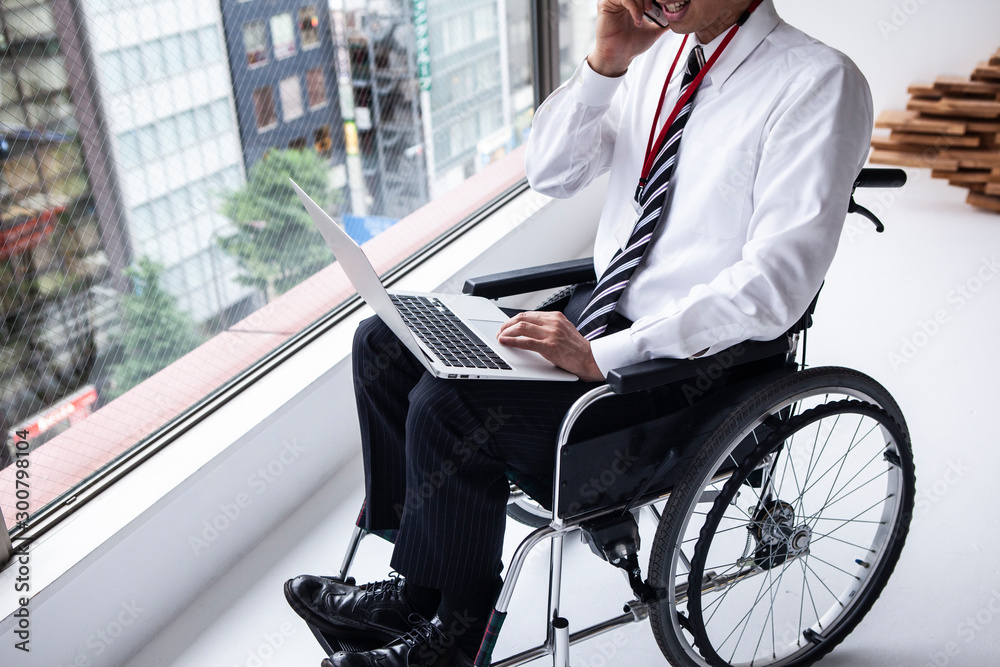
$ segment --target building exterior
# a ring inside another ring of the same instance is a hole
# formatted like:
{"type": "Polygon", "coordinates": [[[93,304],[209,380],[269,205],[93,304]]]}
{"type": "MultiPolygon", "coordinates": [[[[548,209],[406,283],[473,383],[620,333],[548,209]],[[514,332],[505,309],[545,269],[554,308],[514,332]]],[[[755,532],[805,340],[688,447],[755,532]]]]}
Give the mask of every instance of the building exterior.
{"type": "MultiPolygon", "coordinates": [[[[3,445],[10,429],[31,419],[87,385],[99,356],[108,346],[106,331],[114,305],[107,297],[111,282],[108,257],[102,246],[95,191],[84,153],[70,88],[70,64],[61,49],[52,1],[8,2],[0,1],[0,468],[4,461],[3,445]]],[[[92,387],[84,391],[90,401],[95,394],[92,387]]]]}
{"type": "Polygon", "coordinates": [[[334,30],[338,47],[349,50],[354,117],[367,189],[372,199],[371,214],[398,218],[455,187],[478,170],[525,140],[533,111],[531,78],[530,17],[528,0],[343,0],[334,0],[334,15],[343,14],[343,31],[334,30]]]}
{"type": "Polygon", "coordinates": [[[324,1],[274,0],[267,2],[249,2],[238,0],[222,0],[221,6],[245,165],[248,170],[272,148],[314,149],[329,160],[337,185],[345,184],[344,149],[329,11],[324,1]]]}
{"type": "Polygon", "coordinates": [[[88,89],[77,96],[99,100],[97,124],[103,134],[91,144],[110,147],[123,218],[122,233],[128,240],[131,262],[146,256],[165,267],[163,284],[191,317],[211,330],[214,322],[232,321],[252,310],[257,294],[233,281],[238,267],[215,245],[214,236],[227,233],[231,225],[218,211],[222,196],[245,183],[243,156],[219,5],[197,0],[147,0],[127,3],[108,0],[72,0],[73,11],[85,35],[80,54],[93,61],[93,74],[77,82],[88,89]]]}
{"type": "Polygon", "coordinates": [[[339,74],[346,78],[352,99],[352,124],[345,124],[345,136],[356,135],[363,177],[363,187],[370,199],[366,221],[375,216],[384,216],[390,220],[400,219],[428,201],[427,175],[424,157],[413,25],[407,4],[400,2],[364,2],[347,5],[346,10],[335,10],[335,36],[341,59],[348,63],[339,74]]]}

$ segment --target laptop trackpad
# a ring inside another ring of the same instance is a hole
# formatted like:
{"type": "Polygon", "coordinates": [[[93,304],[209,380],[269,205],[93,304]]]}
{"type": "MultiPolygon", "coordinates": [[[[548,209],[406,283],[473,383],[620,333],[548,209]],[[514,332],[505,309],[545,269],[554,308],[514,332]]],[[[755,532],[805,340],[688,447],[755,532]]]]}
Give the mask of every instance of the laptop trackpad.
{"type": "Polygon", "coordinates": [[[489,342],[496,342],[496,337],[501,326],[505,322],[498,320],[468,319],[467,322],[471,325],[473,329],[489,342]]]}
{"type": "Polygon", "coordinates": [[[490,344],[510,363],[515,370],[532,372],[549,371],[557,367],[537,353],[532,351],[502,345],[495,338],[504,321],[468,319],[468,324],[490,344]]]}

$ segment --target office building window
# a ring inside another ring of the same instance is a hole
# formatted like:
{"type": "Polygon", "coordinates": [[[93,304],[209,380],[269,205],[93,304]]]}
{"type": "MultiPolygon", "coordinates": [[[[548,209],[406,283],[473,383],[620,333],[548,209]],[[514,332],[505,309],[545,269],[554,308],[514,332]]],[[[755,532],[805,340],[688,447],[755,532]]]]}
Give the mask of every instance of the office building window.
{"type": "Polygon", "coordinates": [[[220,134],[232,128],[232,118],[229,105],[227,100],[218,100],[212,104],[213,123],[217,132],[220,134]]]}
{"type": "Polygon", "coordinates": [[[13,71],[5,69],[0,69],[0,97],[4,104],[12,102],[20,97],[17,88],[17,82],[13,71]]]}
{"type": "Polygon", "coordinates": [[[163,39],[164,58],[166,70],[169,76],[173,76],[183,73],[187,67],[181,35],[178,34],[169,36],[163,39]]]}
{"type": "Polygon", "coordinates": [[[295,38],[295,32],[291,13],[284,13],[279,15],[274,16],[270,18],[271,35],[274,51],[275,59],[281,59],[289,57],[296,53],[295,38]]]}
{"type": "Polygon", "coordinates": [[[277,119],[272,90],[270,86],[255,89],[253,96],[256,118],[256,122],[258,131],[265,131],[273,127],[277,124],[277,119]]]}
{"type": "Polygon", "coordinates": [[[50,7],[34,2],[20,2],[16,0],[12,2],[3,2],[3,8],[9,12],[6,16],[5,20],[12,34],[20,36],[25,39],[41,38],[53,36],[55,32],[55,21],[50,7]],[[33,8],[28,5],[35,5],[33,8]]]}
{"type": "Polygon", "coordinates": [[[244,46],[249,66],[260,66],[268,63],[266,36],[266,27],[264,22],[260,21],[255,21],[244,24],[243,29],[243,36],[244,46]]]}
{"type": "Polygon", "coordinates": [[[300,9],[298,14],[302,48],[305,50],[319,45],[320,40],[319,25],[319,18],[317,14],[315,6],[311,5],[300,9]]]}
{"type": "Polygon", "coordinates": [[[201,45],[198,33],[197,31],[181,33],[180,38],[181,50],[185,60],[186,68],[192,68],[201,65],[206,61],[201,51],[201,45]]]}
{"type": "Polygon", "coordinates": [[[59,60],[50,58],[42,59],[29,59],[21,65],[21,79],[25,94],[29,96],[44,94],[64,89],[67,83],[67,75],[59,60]]]}
{"type": "Polygon", "coordinates": [[[324,158],[329,158],[332,154],[332,138],[329,125],[323,125],[314,132],[314,143],[316,151],[324,158]]]}
{"type": "Polygon", "coordinates": [[[158,40],[144,45],[141,52],[142,61],[146,80],[151,81],[159,80],[165,76],[165,65],[166,57],[162,40],[158,40]]]}
{"type": "Polygon", "coordinates": [[[495,5],[490,5],[485,7],[481,7],[475,10],[473,19],[474,23],[474,39],[478,42],[486,40],[492,37],[496,34],[497,24],[497,14],[495,5]]]}
{"type": "Polygon", "coordinates": [[[327,100],[326,85],[325,76],[322,68],[314,68],[307,71],[306,76],[310,108],[315,108],[326,104],[327,100]]]}
{"type": "Polygon", "coordinates": [[[279,91],[282,109],[282,115],[285,122],[291,121],[300,117],[304,114],[301,85],[298,76],[292,76],[282,80],[279,85],[279,91]]]}
{"type": "Polygon", "coordinates": [[[222,56],[221,42],[222,38],[214,26],[209,26],[201,29],[198,33],[200,44],[201,54],[205,62],[209,64],[219,61],[222,56]]]}

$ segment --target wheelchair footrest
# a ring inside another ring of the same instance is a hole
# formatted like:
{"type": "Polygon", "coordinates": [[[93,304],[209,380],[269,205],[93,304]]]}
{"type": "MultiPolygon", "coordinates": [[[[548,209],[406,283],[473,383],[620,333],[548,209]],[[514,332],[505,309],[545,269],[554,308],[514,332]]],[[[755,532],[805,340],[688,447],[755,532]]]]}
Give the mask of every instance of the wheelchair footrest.
{"type": "Polygon", "coordinates": [[[385,642],[367,639],[359,639],[344,637],[339,637],[323,631],[310,624],[307,624],[317,641],[329,657],[338,651],[357,652],[362,652],[374,650],[384,646],[385,642]]]}

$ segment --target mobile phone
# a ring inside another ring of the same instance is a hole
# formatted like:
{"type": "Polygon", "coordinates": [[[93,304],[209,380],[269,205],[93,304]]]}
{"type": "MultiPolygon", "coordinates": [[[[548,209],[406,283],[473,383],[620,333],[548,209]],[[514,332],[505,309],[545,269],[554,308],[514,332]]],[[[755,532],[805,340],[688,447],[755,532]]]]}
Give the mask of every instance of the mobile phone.
{"type": "Polygon", "coordinates": [[[654,0],[652,3],[652,10],[644,12],[645,17],[657,25],[664,28],[668,27],[668,23],[664,17],[664,12],[662,6],[654,0]]]}

